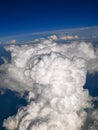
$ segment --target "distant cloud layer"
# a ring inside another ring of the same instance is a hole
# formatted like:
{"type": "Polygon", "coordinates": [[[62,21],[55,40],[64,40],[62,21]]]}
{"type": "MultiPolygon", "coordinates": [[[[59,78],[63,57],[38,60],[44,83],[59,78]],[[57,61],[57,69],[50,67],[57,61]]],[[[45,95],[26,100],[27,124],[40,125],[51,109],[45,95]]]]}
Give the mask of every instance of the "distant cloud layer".
{"type": "Polygon", "coordinates": [[[67,36],[61,36],[60,39],[65,40],[72,40],[79,39],[78,35],[73,36],[69,35],[67,36]]]}
{"type": "Polygon", "coordinates": [[[16,40],[11,40],[10,43],[16,43],[16,40]]]}
{"type": "MultiPolygon", "coordinates": [[[[85,85],[87,73],[93,73],[98,70],[98,49],[94,47],[91,43],[81,42],[73,42],[69,44],[57,44],[56,41],[58,39],[56,35],[52,36],[47,39],[39,40],[39,44],[27,45],[20,45],[22,46],[14,45],[6,46],[6,50],[11,52],[11,56],[12,58],[10,63],[6,63],[0,66],[0,87],[7,88],[16,91],[20,93],[26,91],[30,92],[27,98],[28,104],[26,107],[21,107],[18,111],[16,115],[4,120],[3,126],[10,130],[68,130],[96,130],[98,127],[98,119],[96,115],[98,112],[98,110],[93,107],[92,103],[93,97],[90,97],[88,91],[82,88],[85,85]]],[[[70,36],[69,39],[73,39],[70,36]]],[[[74,38],[79,38],[75,36],[74,38]]]]}
{"type": "Polygon", "coordinates": [[[12,44],[16,43],[16,40],[12,40],[5,42],[8,44],[12,44]]]}

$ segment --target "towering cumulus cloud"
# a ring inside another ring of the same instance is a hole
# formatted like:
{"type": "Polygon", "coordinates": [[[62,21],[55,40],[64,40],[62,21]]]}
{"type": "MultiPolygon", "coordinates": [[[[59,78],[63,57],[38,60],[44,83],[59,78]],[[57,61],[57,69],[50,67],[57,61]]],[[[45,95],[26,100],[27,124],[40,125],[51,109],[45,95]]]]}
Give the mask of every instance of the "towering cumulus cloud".
{"type": "Polygon", "coordinates": [[[3,126],[10,130],[96,130],[98,127],[98,118],[96,115],[98,112],[93,108],[92,101],[93,98],[89,96],[88,90],[83,89],[84,84],[85,86],[87,72],[92,72],[96,71],[98,67],[97,62],[97,53],[94,48],[92,44],[83,42],[79,43],[63,44],[59,44],[55,43],[51,40],[45,40],[41,43],[32,45],[23,45],[19,46],[13,45],[7,46],[5,49],[11,52],[11,56],[12,58],[10,63],[6,63],[0,66],[0,70],[1,72],[0,77],[1,87],[6,88],[6,87],[12,90],[17,91],[20,93],[26,91],[30,92],[29,93],[27,98],[28,104],[26,107],[21,107],[18,111],[16,115],[4,120],[3,126]],[[96,64],[92,63],[96,60],[96,64]]]}

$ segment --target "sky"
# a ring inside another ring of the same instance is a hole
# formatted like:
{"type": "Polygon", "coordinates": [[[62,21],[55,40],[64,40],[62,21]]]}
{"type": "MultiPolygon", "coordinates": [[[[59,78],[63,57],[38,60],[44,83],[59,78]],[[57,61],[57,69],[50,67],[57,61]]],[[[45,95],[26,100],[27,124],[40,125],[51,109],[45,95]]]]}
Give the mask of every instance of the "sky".
{"type": "Polygon", "coordinates": [[[70,28],[82,27],[91,26],[97,26],[98,24],[98,0],[0,0],[0,37],[5,36],[9,36],[13,35],[20,34],[35,32],[47,31],[59,29],[70,28]]]}

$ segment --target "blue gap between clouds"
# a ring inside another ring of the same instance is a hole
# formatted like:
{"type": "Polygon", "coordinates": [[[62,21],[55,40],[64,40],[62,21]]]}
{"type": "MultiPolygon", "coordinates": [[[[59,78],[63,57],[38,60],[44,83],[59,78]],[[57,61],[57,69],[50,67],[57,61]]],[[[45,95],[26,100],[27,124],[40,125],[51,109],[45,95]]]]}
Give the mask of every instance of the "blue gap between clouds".
{"type": "Polygon", "coordinates": [[[28,104],[27,103],[25,99],[23,98],[21,98],[17,95],[18,94],[9,90],[6,90],[4,94],[0,95],[0,130],[4,130],[6,129],[2,127],[2,126],[4,119],[9,118],[7,117],[12,116],[16,114],[18,109],[19,109],[20,106],[24,106],[28,104]]]}
{"type": "MultiPolygon", "coordinates": [[[[2,126],[4,119],[8,118],[8,117],[16,114],[18,109],[19,109],[20,106],[24,106],[28,104],[27,103],[25,99],[18,96],[16,92],[13,92],[7,89],[3,95],[1,93],[0,96],[0,130],[4,130],[6,129],[2,127],[2,126]]],[[[0,45],[0,64],[4,64],[4,62],[1,57],[2,56],[7,57],[8,61],[9,60],[10,62],[11,56],[10,52],[8,52],[4,49],[4,45],[0,45]]]]}
{"type": "MultiPolygon", "coordinates": [[[[86,82],[84,86],[85,89],[88,89],[89,93],[92,97],[98,97],[98,73],[94,73],[96,74],[87,74],[87,77],[86,82]]],[[[98,100],[94,101],[93,103],[96,109],[97,107],[98,109],[98,100]]]]}

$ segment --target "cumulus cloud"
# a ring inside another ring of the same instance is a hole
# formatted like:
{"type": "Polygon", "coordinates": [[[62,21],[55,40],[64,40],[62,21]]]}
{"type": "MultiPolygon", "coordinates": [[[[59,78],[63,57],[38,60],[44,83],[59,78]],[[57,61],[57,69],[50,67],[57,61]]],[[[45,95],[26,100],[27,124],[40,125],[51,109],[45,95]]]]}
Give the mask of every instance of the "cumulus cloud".
{"type": "Polygon", "coordinates": [[[57,41],[58,39],[59,38],[55,35],[51,35],[50,37],[49,35],[49,39],[51,39],[57,41]]]}
{"type": "Polygon", "coordinates": [[[98,123],[97,117],[93,115],[97,114],[97,110],[94,110],[92,103],[93,98],[89,96],[88,90],[83,89],[84,84],[85,86],[87,72],[96,71],[98,66],[97,64],[93,64],[93,60],[97,62],[98,57],[97,52],[97,48],[96,51],[91,43],[80,42],[75,42],[68,44],[57,44],[50,39],[48,40],[44,40],[38,44],[28,45],[22,45],[20,46],[16,45],[12,45],[6,46],[6,50],[11,52],[11,56],[12,58],[10,63],[6,63],[0,66],[0,87],[6,88],[6,87],[12,90],[17,91],[20,93],[26,91],[30,92],[27,98],[28,104],[26,107],[21,107],[18,111],[16,115],[4,120],[3,126],[10,130],[68,130],[96,130],[98,123]],[[90,116],[87,110],[90,110],[91,114],[90,116]],[[94,123],[91,124],[92,119],[94,123]]]}
{"type": "Polygon", "coordinates": [[[63,40],[72,40],[79,39],[78,35],[73,36],[69,35],[67,36],[61,36],[60,39],[63,40]]]}

